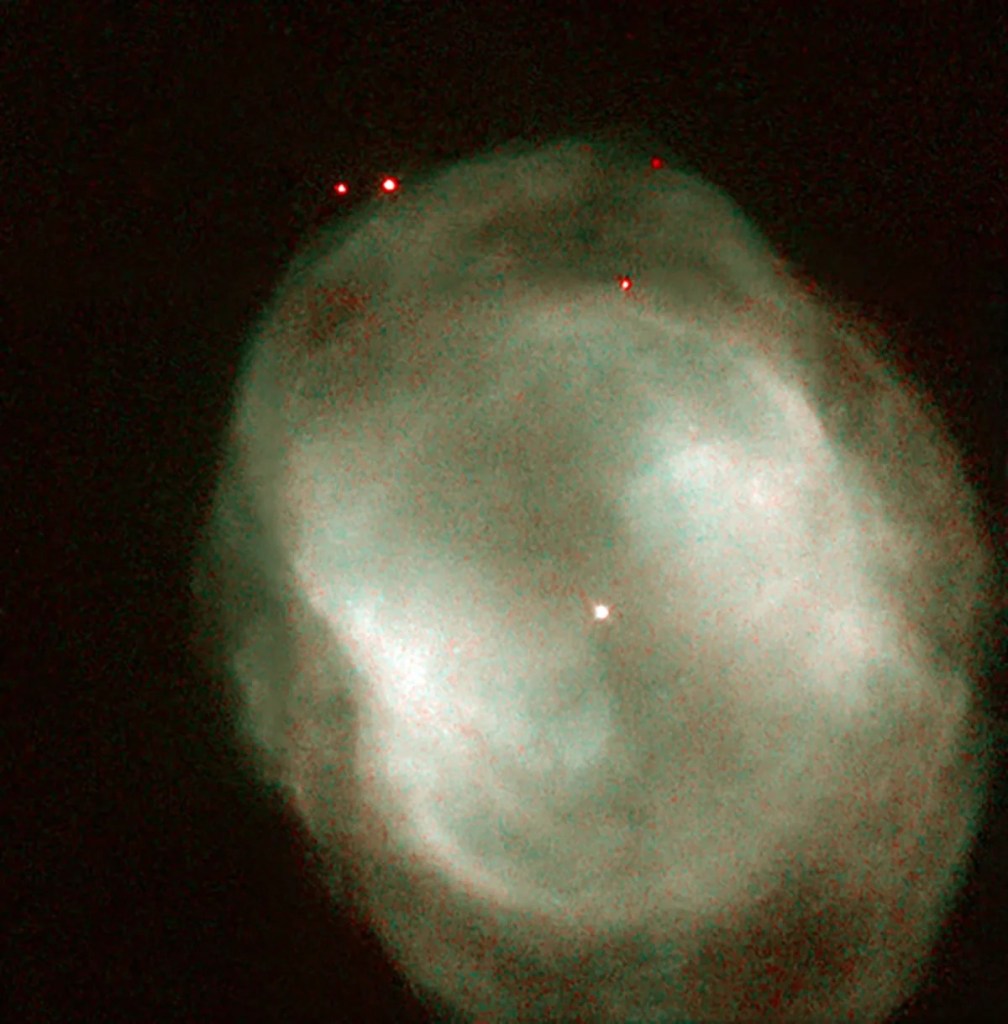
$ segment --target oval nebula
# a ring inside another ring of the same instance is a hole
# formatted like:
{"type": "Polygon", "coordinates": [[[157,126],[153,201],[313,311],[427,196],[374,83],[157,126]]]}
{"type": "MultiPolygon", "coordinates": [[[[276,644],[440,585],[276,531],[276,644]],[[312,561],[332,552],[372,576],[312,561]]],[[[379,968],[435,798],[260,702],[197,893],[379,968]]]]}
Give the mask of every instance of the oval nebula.
{"type": "Polygon", "coordinates": [[[841,301],[807,289],[733,202],[690,168],[602,138],[513,146],[434,170],[314,237],[292,263],[249,338],[218,490],[193,580],[215,660],[233,679],[239,733],[262,783],[282,789],[313,837],[335,901],[355,907],[423,998],[478,1021],[881,1020],[914,990],[958,890],[983,803],[989,747],[974,672],[992,559],[959,455],[924,388],[882,358],[878,328],[841,301]]]}

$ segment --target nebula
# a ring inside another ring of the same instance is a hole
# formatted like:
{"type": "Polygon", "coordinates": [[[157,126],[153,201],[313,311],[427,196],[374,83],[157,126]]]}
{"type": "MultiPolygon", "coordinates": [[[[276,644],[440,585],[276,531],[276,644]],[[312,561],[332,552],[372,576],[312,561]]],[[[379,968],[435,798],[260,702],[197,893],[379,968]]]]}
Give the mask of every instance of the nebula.
{"type": "Polygon", "coordinates": [[[249,336],[218,486],[193,578],[212,658],[234,684],[236,732],[261,783],[281,790],[315,839],[333,899],[364,917],[400,971],[424,997],[478,1021],[881,1020],[913,992],[959,888],[985,794],[987,738],[973,673],[991,559],[959,453],[924,387],[883,359],[878,326],[822,289],[811,290],[732,200],[691,168],[621,140],[604,136],[507,147],[428,171],[315,235],[294,258],[249,336]]]}

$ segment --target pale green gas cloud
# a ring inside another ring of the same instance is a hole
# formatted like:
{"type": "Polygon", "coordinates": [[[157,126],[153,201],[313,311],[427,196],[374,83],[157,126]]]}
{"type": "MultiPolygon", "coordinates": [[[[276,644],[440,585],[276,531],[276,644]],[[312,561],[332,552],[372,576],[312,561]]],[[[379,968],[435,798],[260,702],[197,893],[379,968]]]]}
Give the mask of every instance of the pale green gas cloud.
{"type": "Polygon", "coordinates": [[[282,788],[320,845],[335,900],[359,906],[404,974],[430,996],[481,1021],[592,1021],[880,1019],[909,993],[958,887],[984,793],[986,739],[972,674],[990,560],[955,450],[924,395],[880,361],[873,326],[834,300],[807,292],[736,205],[687,166],[650,167],[648,151],[603,138],[511,147],[436,170],[318,235],[293,263],[249,339],[219,490],[194,578],[214,661],[234,681],[237,732],[262,783],[282,788]]]}

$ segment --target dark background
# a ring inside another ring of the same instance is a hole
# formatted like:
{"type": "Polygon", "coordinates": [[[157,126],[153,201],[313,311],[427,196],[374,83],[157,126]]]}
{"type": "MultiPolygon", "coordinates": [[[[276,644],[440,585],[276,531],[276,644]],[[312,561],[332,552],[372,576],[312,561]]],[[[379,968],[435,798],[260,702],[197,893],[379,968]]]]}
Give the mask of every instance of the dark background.
{"type": "MultiPolygon", "coordinates": [[[[967,4],[835,5],[838,15],[800,14],[808,5],[491,3],[310,4],[6,3],[0,5],[2,305],[5,530],[3,752],[2,859],[5,987],[12,1021],[412,1021],[424,1018],[359,928],[337,919],[305,868],[303,839],[273,799],[248,785],[226,737],[224,691],[187,654],[187,558],[209,494],[242,335],[296,240],[338,211],[326,188],[339,176],[366,193],[385,172],[409,181],[410,170],[520,135],[536,138],[614,123],[649,127],[741,202],[806,270],[891,323],[929,339],[898,351],[933,390],[963,446],[1002,556],[1005,524],[1006,322],[1005,29],[967,4]]],[[[1000,785],[962,903],[923,996],[900,1020],[980,1020],[1006,999],[1006,802],[1000,785]]],[[[1006,714],[1003,659],[989,673],[990,698],[1006,714]]]]}

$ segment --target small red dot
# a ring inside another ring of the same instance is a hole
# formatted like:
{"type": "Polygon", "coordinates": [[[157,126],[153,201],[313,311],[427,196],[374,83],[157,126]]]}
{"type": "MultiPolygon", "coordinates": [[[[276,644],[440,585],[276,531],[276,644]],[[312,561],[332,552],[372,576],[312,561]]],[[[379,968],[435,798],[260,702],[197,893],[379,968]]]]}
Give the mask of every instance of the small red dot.
{"type": "Polygon", "coordinates": [[[627,276],[623,276],[619,278],[620,288],[625,292],[630,290],[632,286],[632,280],[627,276]]]}
{"type": "Polygon", "coordinates": [[[348,185],[344,182],[339,182],[334,185],[334,190],[337,194],[344,195],[348,193],[348,185]]]}
{"type": "Polygon", "coordinates": [[[382,182],[382,188],[387,194],[396,191],[399,186],[398,180],[393,177],[386,177],[382,182]]]}
{"type": "Polygon", "coordinates": [[[661,169],[664,165],[664,161],[659,157],[656,156],[651,158],[651,167],[656,170],[661,169]]]}

